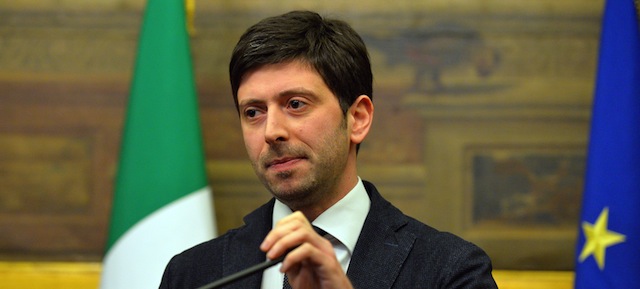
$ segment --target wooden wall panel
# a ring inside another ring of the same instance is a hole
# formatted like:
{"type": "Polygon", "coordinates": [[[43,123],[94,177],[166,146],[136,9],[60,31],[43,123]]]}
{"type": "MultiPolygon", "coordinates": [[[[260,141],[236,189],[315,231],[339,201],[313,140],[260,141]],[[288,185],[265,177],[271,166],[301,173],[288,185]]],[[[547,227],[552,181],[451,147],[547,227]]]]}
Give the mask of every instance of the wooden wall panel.
{"type": "Polygon", "coordinates": [[[99,258],[104,245],[108,211],[110,204],[115,162],[114,156],[119,143],[124,89],[121,85],[120,93],[112,94],[112,83],[89,85],[71,80],[46,81],[38,80],[21,80],[10,82],[0,82],[0,89],[4,92],[0,97],[0,206],[0,256],[7,258],[90,259],[99,258]],[[110,88],[99,92],[101,86],[110,88]]]}

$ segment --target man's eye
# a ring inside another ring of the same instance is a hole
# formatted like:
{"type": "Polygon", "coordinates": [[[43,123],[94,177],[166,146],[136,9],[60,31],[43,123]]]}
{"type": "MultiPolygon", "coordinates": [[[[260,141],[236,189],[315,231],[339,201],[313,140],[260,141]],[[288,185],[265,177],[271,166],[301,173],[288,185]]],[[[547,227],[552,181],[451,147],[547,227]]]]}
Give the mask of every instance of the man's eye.
{"type": "Polygon", "coordinates": [[[304,106],[304,102],[303,102],[299,100],[291,100],[289,104],[290,107],[295,109],[302,108],[300,107],[304,106]]]}
{"type": "Polygon", "coordinates": [[[252,118],[256,116],[257,114],[257,110],[253,109],[247,109],[245,112],[245,116],[249,118],[252,118]]]}

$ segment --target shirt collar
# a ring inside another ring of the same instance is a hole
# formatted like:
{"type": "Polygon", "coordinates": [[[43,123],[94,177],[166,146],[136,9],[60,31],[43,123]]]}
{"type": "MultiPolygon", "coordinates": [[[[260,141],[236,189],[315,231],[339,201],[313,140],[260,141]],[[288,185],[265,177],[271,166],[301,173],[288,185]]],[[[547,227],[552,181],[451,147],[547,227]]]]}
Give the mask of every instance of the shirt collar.
{"type": "MultiPolygon", "coordinates": [[[[359,177],[356,186],[344,197],[317,217],[312,224],[322,229],[345,245],[348,249],[350,254],[352,254],[370,208],[370,200],[365,188],[359,177]]],[[[272,227],[281,219],[292,213],[292,212],[287,206],[276,199],[274,206],[272,227]]]]}

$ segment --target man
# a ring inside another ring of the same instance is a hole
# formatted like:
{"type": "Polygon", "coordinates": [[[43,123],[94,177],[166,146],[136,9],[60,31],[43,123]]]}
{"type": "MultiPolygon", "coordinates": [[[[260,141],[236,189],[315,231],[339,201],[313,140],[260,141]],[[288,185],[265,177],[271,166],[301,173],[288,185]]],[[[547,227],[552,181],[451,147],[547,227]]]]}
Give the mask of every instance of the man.
{"type": "Polygon", "coordinates": [[[275,198],[245,217],[245,225],[175,256],[168,264],[160,288],[196,288],[266,260],[278,258],[290,250],[282,264],[229,285],[228,288],[283,288],[283,284],[296,288],[496,288],[491,272],[491,261],[481,249],[451,234],[440,232],[405,215],[381,197],[374,185],[358,178],[356,159],[359,145],[367,136],[373,120],[372,75],[367,50],[359,35],[347,24],[341,21],[324,19],[316,13],[296,11],[279,16],[268,18],[249,28],[241,38],[233,52],[229,68],[233,96],[238,110],[246,149],[257,176],[275,198]],[[322,237],[311,225],[322,230],[322,237]]]}

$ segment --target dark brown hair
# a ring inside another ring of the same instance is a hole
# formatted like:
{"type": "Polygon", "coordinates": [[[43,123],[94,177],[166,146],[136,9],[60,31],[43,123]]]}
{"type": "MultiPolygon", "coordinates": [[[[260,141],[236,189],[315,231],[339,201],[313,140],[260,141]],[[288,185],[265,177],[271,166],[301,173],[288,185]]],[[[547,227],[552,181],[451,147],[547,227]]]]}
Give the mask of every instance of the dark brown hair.
{"type": "Polygon", "coordinates": [[[232,54],[229,68],[230,80],[235,104],[238,109],[237,92],[245,74],[264,65],[281,63],[296,60],[300,60],[307,63],[317,71],[331,91],[337,96],[343,113],[347,111],[353,102],[361,95],[366,95],[372,98],[372,83],[373,79],[369,57],[365,44],[359,35],[344,21],[324,18],[315,12],[305,11],[293,11],[283,15],[267,18],[250,27],[241,37],[232,54]]]}

